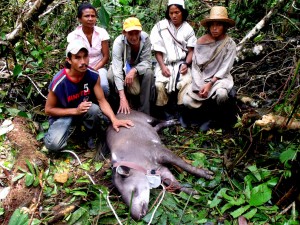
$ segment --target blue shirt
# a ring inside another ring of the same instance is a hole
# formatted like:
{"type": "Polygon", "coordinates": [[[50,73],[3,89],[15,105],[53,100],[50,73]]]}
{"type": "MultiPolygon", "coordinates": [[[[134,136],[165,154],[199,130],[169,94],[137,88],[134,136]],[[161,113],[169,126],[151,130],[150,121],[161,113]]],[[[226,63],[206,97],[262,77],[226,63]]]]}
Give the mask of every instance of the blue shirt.
{"type": "Polygon", "coordinates": [[[96,99],[93,89],[96,83],[99,76],[96,70],[88,68],[84,77],[80,81],[76,83],[72,81],[67,73],[65,68],[57,73],[52,80],[49,86],[49,90],[53,91],[56,96],[58,100],[58,104],[57,107],[64,108],[77,108],[79,104],[83,101],[92,101],[96,99]]]}

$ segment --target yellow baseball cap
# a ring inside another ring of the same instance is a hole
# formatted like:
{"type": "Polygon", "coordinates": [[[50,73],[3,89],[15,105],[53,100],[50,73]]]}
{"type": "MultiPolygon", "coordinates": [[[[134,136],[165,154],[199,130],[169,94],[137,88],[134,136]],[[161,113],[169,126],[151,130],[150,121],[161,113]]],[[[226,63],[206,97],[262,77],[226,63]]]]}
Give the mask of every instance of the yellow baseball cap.
{"type": "Polygon", "coordinates": [[[127,32],[134,30],[142,31],[140,30],[142,30],[142,26],[138,18],[134,17],[130,17],[126,19],[123,24],[123,30],[127,32]]]}

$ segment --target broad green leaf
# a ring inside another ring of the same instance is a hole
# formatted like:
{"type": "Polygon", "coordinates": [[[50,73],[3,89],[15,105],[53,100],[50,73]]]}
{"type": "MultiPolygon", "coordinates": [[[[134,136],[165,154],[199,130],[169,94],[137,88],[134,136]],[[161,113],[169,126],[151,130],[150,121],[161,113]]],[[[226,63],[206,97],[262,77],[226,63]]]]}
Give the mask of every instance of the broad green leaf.
{"type": "Polygon", "coordinates": [[[99,21],[102,26],[106,28],[108,27],[110,20],[109,22],[110,18],[109,15],[105,7],[102,5],[100,9],[98,14],[99,18],[99,21]]]}
{"type": "Polygon", "coordinates": [[[41,125],[44,130],[45,130],[49,128],[49,121],[46,121],[41,124],[41,125]]]}
{"type": "Polygon", "coordinates": [[[13,76],[16,77],[17,77],[22,74],[22,69],[21,65],[17,64],[16,64],[13,70],[13,76]]]}
{"type": "Polygon", "coordinates": [[[245,217],[245,218],[249,220],[250,219],[255,215],[256,215],[257,211],[257,208],[254,208],[252,209],[248,212],[242,215],[245,217]]]}
{"type": "Polygon", "coordinates": [[[17,116],[20,111],[19,109],[13,108],[7,108],[6,110],[8,111],[10,115],[14,117],[17,116]]]}
{"type": "Polygon", "coordinates": [[[45,136],[45,132],[41,132],[39,133],[38,133],[37,137],[36,135],[36,140],[42,140],[45,136]]]}
{"type": "Polygon", "coordinates": [[[41,224],[41,221],[35,218],[34,218],[31,223],[31,225],[37,225],[41,224]]]}
{"type": "Polygon", "coordinates": [[[27,113],[23,111],[19,111],[18,113],[18,117],[19,116],[26,118],[31,118],[31,114],[27,113]]]}
{"type": "Polygon", "coordinates": [[[235,205],[237,206],[241,205],[245,203],[245,196],[244,195],[240,195],[240,197],[238,198],[233,198],[230,202],[235,205]]]}
{"type": "Polygon", "coordinates": [[[227,192],[225,191],[229,189],[226,188],[222,188],[217,194],[211,202],[210,201],[209,207],[212,208],[218,206],[222,200],[221,196],[222,196],[224,192],[227,192]]]}
{"type": "Polygon", "coordinates": [[[35,177],[35,179],[33,183],[33,186],[36,187],[40,184],[39,178],[37,177],[35,177]]]}
{"type": "Polygon", "coordinates": [[[251,207],[250,205],[246,205],[246,206],[240,208],[230,213],[233,217],[234,218],[236,218],[240,216],[245,212],[251,207]]]}
{"type": "Polygon", "coordinates": [[[261,176],[256,166],[257,165],[253,165],[246,168],[250,171],[251,171],[255,178],[259,181],[261,181],[261,176]]]}
{"type": "Polygon", "coordinates": [[[264,39],[264,35],[262,34],[257,35],[254,39],[254,42],[258,42],[264,39]]]}
{"type": "Polygon", "coordinates": [[[95,168],[96,173],[97,172],[102,168],[103,164],[104,163],[98,162],[96,162],[94,166],[95,168]]]}
{"type": "Polygon", "coordinates": [[[90,165],[91,167],[90,163],[84,163],[80,165],[80,168],[87,171],[90,171],[90,165]]]}
{"type": "Polygon", "coordinates": [[[274,205],[272,206],[259,206],[257,207],[259,210],[271,212],[275,213],[278,212],[279,208],[278,206],[274,205]]]}
{"type": "Polygon", "coordinates": [[[93,0],[93,4],[92,5],[96,8],[100,7],[101,5],[101,0],[93,0]]]}
{"type": "Polygon", "coordinates": [[[14,182],[20,179],[25,176],[25,173],[20,173],[22,174],[18,174],[18,175],[13,177],[12,181],[14,182]]]}
{"type": "Polygon", "coordinates": [[[128,5],[128,0],[119,0],[119,3],[123,5],[128,5]]]}
{"type": "Polygon", "coordinates": [[[25,184],[27,187],[32,185],[34,181],[34,175],[30,173],[26,173],[25,178],[25,184]]]}
{"type": "Polygon", "coordinates": [[[243,189],[243,185],[240,183],[242,182],[240,182],[235,179],[233,179],[232,182],[235,187],[238,188],[239,191],[242,191],[243,189]]]}
{"type": "Polygon", "coordinates": [[[234,203],[233,205],[230,201],[229,203],[227,203],[221,208],[221,212],[223,213],[227,210],[234,206],[234,203]]]}
{"type": "Polygon", "coordinates": [[[277,177],[272,178],[271,180],[267,181],[267,185],[273,187],[277,185],[278,181],[279,178],[277,177]]]}
{"type": "Polygon", "coordinates": [[[68,222],[68,224],[73,224],[79,220],[87,211],[87,209],[86,209],[82,207],[78,209],[74,212],[72,214],[68,222]]]}
{"type": "Polygon", "coordinates": [[[28,159],[24,160],[26,161],[27,166],[32,174],[35,174],[34,168],[30,161],[28,159]]]}
{"type": "Polygon", "coordinates": [[[19,209],[16,209],[11,217],[9,221],[9,225],[28,225],[29,221],[29,219],[28,214],[24,213],[19,209]]]}
{"type": "Polygon", "coordinates": [[[270,200],[272,196],[272,192],[270,188],[265,184],[262,184],[258,186],[253,188],[251,191],[250,201],[249,199],[249,201],[250,205],[255,206],[259,206],[265,203],[270,200]]]}
{"type": "Polygon", "coordinates": [[[295,159],[297,155],[297,151],[296,151],[293,149],[289,149],[281,153],[279,158],[282,163],[285,163],[290,160],[294,160],[295,159]]]}
{"type": "Polygon", "coordinates": [[[34,50],[34,51],[31,52],[31,55],[36,58],[38,58],[40,54],[39,51],[34,50]]]}

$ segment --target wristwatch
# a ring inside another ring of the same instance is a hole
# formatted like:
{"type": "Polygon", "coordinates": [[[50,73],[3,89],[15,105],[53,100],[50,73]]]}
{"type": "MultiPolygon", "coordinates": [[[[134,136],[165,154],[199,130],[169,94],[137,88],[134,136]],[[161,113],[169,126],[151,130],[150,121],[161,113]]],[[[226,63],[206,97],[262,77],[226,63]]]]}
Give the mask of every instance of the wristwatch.
{"type": "Polygon", "coordinates": [[[212,85],[216,82],[211,79],[209,82],[210,83],[211,83],[212,85]]]}

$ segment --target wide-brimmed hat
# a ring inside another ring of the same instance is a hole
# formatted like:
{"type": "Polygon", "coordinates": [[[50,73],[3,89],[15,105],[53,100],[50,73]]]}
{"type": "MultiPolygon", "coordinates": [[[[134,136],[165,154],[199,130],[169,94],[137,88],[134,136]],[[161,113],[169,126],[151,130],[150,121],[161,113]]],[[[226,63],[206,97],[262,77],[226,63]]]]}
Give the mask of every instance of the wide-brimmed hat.
{"type": "Polygon", "coordinates": [[[200,21],[201,25],[205,27],[207,27],[207,23],[216,21],[228,23],[227,24],[231,27],[235,25],[235,21],[229,18],[228,17],[227,9],[225,7],[221,6],[215,6],[211,8],[209,17],[206,18],[200,21]]]}
{"type": "Polygon", "coordinates": [[[123,30],[127,32],[135,30],[141,31],[142,30],[142,26],[138,18],[134,17],[130,17],[126,19],[123,24],[123,30]]]}
{"type": "Polygon", "coordinates": [[[84,42],[78,40],[74,40],[72,41],[68,44],[68,45],[66,49],[66,56],[68,56],[68,53],[75,54],[76,54],[82,49],[86,49],[88,52],[88,49],[84,42]]]}
{"type": "Polygon", "coordinates": [[[173,5],[181,5],[184,9],[185,7],[184,0],[169,0],[168,2],[168,6],[173,5]]]}

